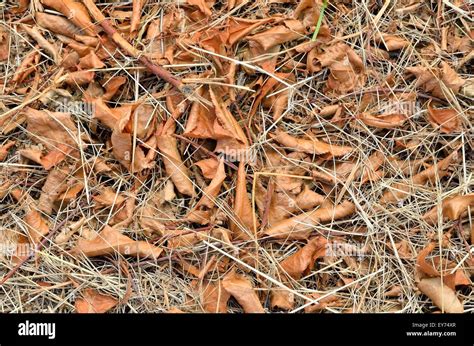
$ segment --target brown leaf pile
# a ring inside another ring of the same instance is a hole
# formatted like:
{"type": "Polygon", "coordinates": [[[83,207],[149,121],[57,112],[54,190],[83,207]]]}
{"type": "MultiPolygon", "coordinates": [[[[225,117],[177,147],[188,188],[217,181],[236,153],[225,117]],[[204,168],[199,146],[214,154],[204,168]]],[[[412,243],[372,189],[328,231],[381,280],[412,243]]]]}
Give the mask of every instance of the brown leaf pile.
{"type": "Polygon", "coordinates": [[[162,3],[138,0],[128,4],[87,0],[35,0],[6,5],[0,29],[0,250],[1,274],[5,279],[0,296],[1,311],[47,311],[99,313],[124,309],[141,312],[319,312],[462,312],[474,303],[471,290],[474,194],[472,142],[472,29],[458,10],[445,11],[444,2],[400,1],[386,7],[383,1],[330,1],[323,13],[323,0],[253,2],[192,0],[162,3]],[[55,292],[36,300],[35,285],[55,292]]]}

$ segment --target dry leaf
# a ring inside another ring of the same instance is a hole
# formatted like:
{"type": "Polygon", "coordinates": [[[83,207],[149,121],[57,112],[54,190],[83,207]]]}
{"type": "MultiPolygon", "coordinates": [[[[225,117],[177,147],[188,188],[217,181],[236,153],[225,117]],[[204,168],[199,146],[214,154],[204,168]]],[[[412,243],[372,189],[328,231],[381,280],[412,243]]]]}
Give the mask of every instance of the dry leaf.
{"type": "Polygon", "coordinates": [[[441,62],[440,65],[441,69],[431,70],[421,66],[409,67],[405,70],[411,74],[415,75],[417,78],[416,86],[421,87],[427,92],[432,94],[434,96],[442,99],[446,99],[446,94],[443,89],[443,86],[450,90],[456,95],[465,82],[446,62],[441,62]]]}
{"type": "Polygon", "coordinates": [[[400,37],[395,35],[385,34],[380,34],[375,36],[375,41],[384,45],[388,51],[399,50],[407,47],[411,44],[408,41],[400,37]]]}
{"type": "Polygon", "coordinates": [[[325,256],[326,252],[327,241],[324,237],[318,236],[309,240],[307,244],[295,253],[284,260],[280,264],[281,268],[289,275],[296,280],[300,279],[302,275],[307,275],[314,265],[316,259],[325,256]]]}
{"type": "Polygon", "coordinates": [[[251,283],[245,276],[239,274],[232,272],[227,274],[222,281],[222,285],[225,290],[236,299],[243,308],[246,313],[264,313],[265,311],[261,304],[256,292],[251,283]]]}
{"type": "Polygon", "coordinates": [[[189,177],[189,173],[188,169],[182,160],[177,147],[177,139],[170,134],[166,133],[157,134],[157,146],[162,156],[166,171],[170,177],[178,191],[183,194],[191,196],[195,195],[193,183],[189,177]]]}
{"type": "Polygon", "coordinates": [[[235,222],[232,220],[230,228],[236,239],[243,240],[247,240],[251,239],[250,234],[253,234],[254,220],[252,208],[247,191],[247,184],[245,168],[245,163],[240,162],[237,174],[237,178],[235,192],[234,204],[235,222]]]}
{"type": "Polygon", "coordinates": [[[384,129],[391,129],[399,127],[403,125],[407,118],[404,114],[386,114],[378,115],[374,116],[367,113],[361,113],[357,118],[361,120],[365,124],[369,126],[384,129]]]}
{"type": "Polygon", "coordinates": [[[314,226],[318,224],[340,219],[352,215],[355,211],[355,205],[349,201],[345,201],[340,204],[335,206],[321,207],[307,213],[303,213],[299,215],[279,222],[273,225],[265,231],[265,234],[271,237],[277,238],[294,239],[306,239],[310,233],[314,230],[314,226]]]}
{"type": "MultiPolygon", "coordinates": [[[[458,220],[468,209],[470,206],[474,211],[474,194],[467,194],[469,195],[457,196],[447,198],[442,201],[441,210],[441,219],[448,219],[452,221],[458,220]]],[[[423,215],[423,220],[430,224],[435,224],[438,220],[438,205],[423,215]]]]}
{"type": "Polygon", "coordinates": [[[85,289],[82,293],[82,298],[77,298],[75,302],[76,313],[104,313],[114,308],[118,304],[118,300],[110,296],[102,294],[97,291],[93,289],[85,289]]]}
{"type": "Polygon", "coordinates": [[[278,129],[272,137],[279,143],[295,151],[304,152],[315,155],[327,154],[328,153],[334,156],[343,156],[351,152],[353,148],[346,146],[339,146],[320,141],[316,139],[311,139],[297,138],[290,135],[278,129]]]}
{"type": "Polygon", "coordinates": [[[85,6],[81,2],[73,0],[41,0],[41,3],[63,14],[67,18],[80,28],[84,30],[86,34],[93,36],[97,34],[98,30],[92,22],[88,12],[85,6]]]}
{"type": "Polygon", "coordinates": [[[429,103],[428,108],[428,119],[435,128],[439,127],[441,132],[446,133],[451,133],[456,132],[461,130],[461,123],[460,118],[458,113],[455,109],[451,108],[445,109],[433,109],[429,103]]]}
{"type": "Polygon", "coordinates": [[[423,279],[418,283],[418,287],[420,291],[431,299],[436,306],[440,308],[443,312],[450,313],[463,313],[464,309],[463,304],[460,302],[455,293],[452,289],[445,285],[443,285],[441,278],[435,277],[437,278],[427,278],[423,279]]]}
{"type": "Polygon", "coordinates": [[[221,281],[217,282],[217,284],[211,282],[203,281],[200,287],[201,289],[200,293],[201,299],[202,304],[205,311],[211,313],[227,313],[227,304],[230,294],[225,290],[221,281]]]}
{"type": "Polygon", "coordinates": [[[136,241],[124,235],[118,231],[106,225],[101,232],[93,239],[89,240],[82,238],[78,240],[77,244],[71,252],[75,254],[83,254],[88,257],[92,257],[119,253],[123,255],[137,256],[141,258],[151,257],[157,259],[163,250],[145,241],[136,241]]]}

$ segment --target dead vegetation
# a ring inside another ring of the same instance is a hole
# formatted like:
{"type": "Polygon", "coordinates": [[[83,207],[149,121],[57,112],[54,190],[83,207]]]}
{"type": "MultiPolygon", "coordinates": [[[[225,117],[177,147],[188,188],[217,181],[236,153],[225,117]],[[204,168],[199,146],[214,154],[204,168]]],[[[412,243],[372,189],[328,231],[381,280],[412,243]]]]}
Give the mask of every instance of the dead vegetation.
{"type": "Polygon", "coordinates": [[[474,223],[472,98],[474,82],[472,74],[472,9],[465,0],[338,1],[314,0],[225,1],[203,0],[158,1],[26,0],[0,5],[0,275],[0,312],[409,312],[473,312],[474,304],[472,288],[474,223]]]}

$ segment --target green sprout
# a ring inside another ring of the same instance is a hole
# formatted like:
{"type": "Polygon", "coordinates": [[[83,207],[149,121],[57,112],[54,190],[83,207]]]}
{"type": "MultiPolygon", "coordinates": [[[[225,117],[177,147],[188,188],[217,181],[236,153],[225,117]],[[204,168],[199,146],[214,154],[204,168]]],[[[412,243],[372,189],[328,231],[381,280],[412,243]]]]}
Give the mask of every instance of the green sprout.
{"type": "Polygon", "coordinates": [[[328,0],[324,0],[320,11],[319,16],[314,33],[313,34],[311,41],[316,41],[322,22],[324,15],[325,10],[328,4],[328,0]]]}

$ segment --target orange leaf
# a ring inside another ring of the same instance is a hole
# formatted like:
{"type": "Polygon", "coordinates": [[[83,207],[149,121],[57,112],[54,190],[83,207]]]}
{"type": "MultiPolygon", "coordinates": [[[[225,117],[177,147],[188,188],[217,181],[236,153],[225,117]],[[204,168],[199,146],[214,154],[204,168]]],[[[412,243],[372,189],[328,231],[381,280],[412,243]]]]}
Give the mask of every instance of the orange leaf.
{"type": "MultiPolygon", "coordinates": [[[[474,207],[474,193],[462,196],[456,196],[444,199],[441,206],[442,212],[442,219],[446,218],[452,221],[456,221],[467,211],[469,207],[474,207]]],[[[438,205],[423,215],[423,220],[430,224],[435,224],[438,219],[438,205]]]]}
{"type": "Polygon", "coordinates": [[[250,281],[244,276],[239,274],[232,272],[225,276],[225,277],[222,281],[222,285],[227,292],[234,297],[243,308],[246,313],[264,313],[265,311],[250,281]]]}
{"type": "Polygon", "coordinates": [[[102,294],[97,291],[93,289],[85,289],[82,294],[82,298],[77,298],[75,302],[76,312],[79,313],[104,313],[115,307],[118,303],[118,300],[110,296],[102,294]]]}
{"type": "Polygon", "coordinates": [[[301,278],[301,276],[311,270],[317,258],[324,256],[326,253],[326,249],[327,241],[324,237],[318,236],[308,241],[306,245],[300,249],[295,253],[284,260],[280,264],[284,271],[293,278],[297,280],[301,278]]]}
{"type": "Polygon", "coordinates": [[[450,313],[463,313],[464,309],[463,304],[460,302],[455,293],[452,289],[445,285],[443,285],[441,278],[424,278],[418,283],[418,287],[420,291],[431,299],[436,306],[440,308],[443,312],[450,313]]]}
{"type": "Polygon", "coordinates": [[[306,239],[313,230],[315,225],[333,220],[337,220],[352,215],[355,211],[355,205],[347,200],[338,205],[326,207],[321,207],[307,213],[303,213],[294,217],[281,221],[273,225],[264,232],[267,235],[274,238],[297,239],[306,239]]]}
{"type": "Polygon", "coordinates": [[[452,133],[461,130],[461,124],[458,113],[455,109],[451,108],[445,109],[435,109],[431,107],[431,103],[428,106],[428,120],[432,123],[434,127],[440,127],[440,131],[444,133],[452,133]]]}
{"type": "Polygon", "coordinates": [[[136,241],[124,235],[118,231],[106,225],[104,228],[94,239],[90,240],[80,238],[72,252],[76,254],[83,253],[85,256],[90,257],[113,254],[118,252],[123,255],[137,256],[143,258],[149,257],[158,258],[162,251],[162,249],[154,246],[144,241],[136,241]]]}
{"type": "Polygon", "coordinates": [[[278,129],[272,137],[278,142],[288,148],[295,151],[304,152],[315,155],[319,155],[328,153],[334,156],[343,156],[351,152],[353,148],[346,146],[338,146],[330,144],[320,141],[316,139],[307,139],[297,138],[290,135],[278,129]]]}

